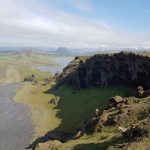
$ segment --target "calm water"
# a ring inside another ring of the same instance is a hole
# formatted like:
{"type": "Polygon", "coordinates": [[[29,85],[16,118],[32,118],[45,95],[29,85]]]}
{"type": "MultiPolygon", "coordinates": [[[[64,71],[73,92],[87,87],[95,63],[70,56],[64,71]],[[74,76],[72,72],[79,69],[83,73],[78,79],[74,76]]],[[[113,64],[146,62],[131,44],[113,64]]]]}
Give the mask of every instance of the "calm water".
{"type": "Polygon", "coordinates": [[[67,66],[70,61],[74,59],[74,57],[64,56],[66,57],[62,56],[64,57],[56,56],[58,57],[53,57],[52,60],[58,65],[54,66],[40,66],[35,68],[41,71],[48,71],[52,73],[61,72],[62,72],[63,68],[67,66]]]}

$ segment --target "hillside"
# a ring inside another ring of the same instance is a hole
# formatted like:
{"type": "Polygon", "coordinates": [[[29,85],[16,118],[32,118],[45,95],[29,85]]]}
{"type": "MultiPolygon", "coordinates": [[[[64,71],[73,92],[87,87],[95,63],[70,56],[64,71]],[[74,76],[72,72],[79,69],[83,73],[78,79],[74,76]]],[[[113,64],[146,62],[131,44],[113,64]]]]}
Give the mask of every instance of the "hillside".
{"type": "MultiPolygon", "coordinates": [[[[79,138],[70,140],[68,142],[62,143],[57,140],[52,140],[47,142],[41,143],[38,144],[37,150],[49,150],[55,149],[58,150],[142,150],[149,150],[150,146],[149,135],[150,137],[150,129],[149,125],[150,121],[149,115],[150,109],[150,98],[145,98],[147,99],[136,99],[133,103],[129,103],[124,106],[123,111],[118,107],[114,107],[110,109],[105,110],[105,114],[108,113],[108,120],[102,125],[100,121],[99,124],[99,131],[98,131],[94,133],[90,133],[88,132],[79,138]],[[118,121],[119,122],[109,122],[111,118],[116,119],[117,117],[118,121]],[[121,133],[121,131],[119,131],[119,127],[127,131],[121,133]]],[[[97,118],[100,120],[103,118],[97,118]]],[[[129,100],[132,101],[132,99],[129,100]]]]}
{"type": "MultiPolygon", "coordinates": [[[[56,112],[51,117],[52,119],[48,120],[52,123],[53,129],[35,140],[28,148],[40,150],[50,150],[54,149],[59,150],[94,150],[98,149],[103,150],[107,149],[110,150],[114,150],[123,149],[121,150],[139,149],[148,150],[150,146],[149,141],[149,134],[150,130],[149,126],[150,120],[149,116],[150,110],[150,105],[149,90],[145,92],[149,87],[149,71],[148,67],[150,62],[148,54],[134,53],[119,53],[115,54],[102,54],[91,57],[77,57],[63,70],[58,79],[58,83],[45,91],[44,94],[51,94],[51,97],[59,96],[60,100],[57,105],[50,103],[48,98],[47,101],[47,107],[56,112]],[[91,74],[87,74],[90,79],[87,81],[87,76],[86,71],[87,68],[91,70],[91,74]],[[101,71],[105,73],[100,79],[98,75],[101,71]],[[140,85],[144,86],[144,90],[141,86],[137,88],[140,85]],[[108,78],[110,73],[112,78],[108,78]],[[98,84],[94,84],[99,80],[98,84]],[[104,83],[104,78],[106,77],[104,83]],[[55,125],[56,121],[57,125],[55,125]]],[[[40,101],[37,96],[36,100],[40,101]]]]}

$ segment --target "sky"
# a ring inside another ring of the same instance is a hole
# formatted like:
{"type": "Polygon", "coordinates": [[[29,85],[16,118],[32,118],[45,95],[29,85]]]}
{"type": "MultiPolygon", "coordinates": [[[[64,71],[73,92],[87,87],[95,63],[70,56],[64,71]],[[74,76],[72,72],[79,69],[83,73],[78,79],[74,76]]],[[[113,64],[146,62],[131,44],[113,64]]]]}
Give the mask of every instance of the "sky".
{"type": "Polygon", "coordinates": [[[150,47],[150,0],[0,0],[0,46],[23,46],[58,47],[62,46],[64,47],[81,48],[116,47],[150,47]]]}

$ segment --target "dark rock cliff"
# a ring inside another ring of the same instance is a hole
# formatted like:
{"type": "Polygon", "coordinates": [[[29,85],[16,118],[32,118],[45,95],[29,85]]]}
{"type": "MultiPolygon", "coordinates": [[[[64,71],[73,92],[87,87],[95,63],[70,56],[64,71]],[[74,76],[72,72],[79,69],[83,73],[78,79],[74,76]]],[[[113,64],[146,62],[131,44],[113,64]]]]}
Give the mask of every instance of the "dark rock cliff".
{"type": "MultiPolygon", "coordinates": [[[[83,60],[78,60],[79,64],[75,61],[71,63],[65,68],[64,69],[62,73],[60,74],[59,83],[66,83],[73,86],[74,87],[79,89],[82,88],[86,88],[94,86],[100,86],[117,85],[136,86],[140,85],[144,87],[145,88],[150,88],[150,57],[147,55],[125,52],[119,52],[121,53],[109,54],[98,54],[88,58],[87,57],[85,61],[83,60]]],[[[77,57],[75,60],[80,58],[77,57]]]]}

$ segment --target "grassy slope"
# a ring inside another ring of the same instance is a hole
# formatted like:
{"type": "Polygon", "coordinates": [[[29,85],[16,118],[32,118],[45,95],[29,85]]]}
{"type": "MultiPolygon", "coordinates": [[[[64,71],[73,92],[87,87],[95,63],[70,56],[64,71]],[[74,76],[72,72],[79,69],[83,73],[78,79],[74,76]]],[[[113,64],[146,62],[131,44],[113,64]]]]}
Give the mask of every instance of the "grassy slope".
{"type": "MultiPolygon", "coordinates": [[[[81,121],[86,118],[84,117],[90,116],[92,111],[91,112],[89,111],[98,106],[97,104],[99,104],[99,108],[101,108],[105,107],[105,101],[107,105],[107,103],[106,99],[110,96],[114,95],[126,95],[126,97],[129,93],[129,91],[127,88],[123,87],[110,87],[100,88],[98,87],[79,91],[75,94],[73,94],[71,89],[67,86],[63,86],[54,93],[56,93],[62,97],[62,99],[57,109],[60,108],[60,112],[57,113],[57,117],[61,116],[63,120],[60,127],[63,129],[68,130],[72,126],[78,126],[79,120],[81,121]],[[97,101],[97,97],[101,96],[99,97],[101,97],[100,101],[97,101]],[[92,98],[92,102],[90,103],[90,98],[92,98]],[[87,110],[84,114],[84,110],[86,110],[87,108],[87,110]],[[83,114],[83,116],[79,114],[83,114]],[[72,99],[69,98],[71,97],[72,99]]],[[[150,143],[150,138],[143,138],[142,140],[138,141],[130,142],[119,133],[118,132],[117,127],[116,127],[110,126],[112,127],[103,127],[101,133],[97,133],[92,135],[85,135],[79,139],[75,140],[70,140],[69,142],[62,144],[57,141],[52,142],[46,143],[40,146],[38,150],[43,150],[44,146],[44,150],[48,150],[48,147],[52,147],[52,146],[56,147],[60,150],[103,150],[107,149],[109,145],[113,146],[118,144],[125,145],[124,150],[126,149],[131,150],[131,149],[136,150],[134,149],[141,150],[139,149],[149,150],[150,146],[149,141],[150,143]]],[[[137,103],[135,105],[135,110],[137,106],[141,107],[144,103],[148,104],[149,99],[146,100],[148,101],[137,103]]],[[[120,148],[111,147],[113,148],[110,150],[119,150],[120,148]]],[[[142,120],[143,121],[146,119],[142,120]]]]}
{"type": "Polygon", "coordinates": [[[46,86],[38,85],[33,86],[32,84],[28,83],[21,89],[17,92],[15,97],[14,99],[18,102],[23,103],[27,105],[31,108],[32,119],[35,126],[35,135],[33,136],[37,137],[40,136],[44,134],[48,131],[52,130],[59,125],[60,121],[60,120],[55,117],[57,110],[53,110],[54,106],[48,105],[48,100],[54,96],[51,94],[44,94],[44,92],[48,89],[50,85],[46,86]]]}
{"type": "Polygon", "coordinates": [[[84,120],[92,117],[93,113],[95,110],[95,108],[104,108],[107,106],[108,102],[108,98],[117,94],[118,95],[124,96],[128,94],[128,89],[124,87],[117,87],[111,88],[113,87],[100,88],[100,87],[83,90],[78,91],[74,94],[73,90],[69,87],[67,86],[63,86],[58,89],[55,92],[50,90],[49,91],[50,85],[45,86],[39,85],[34,86],[30,84],[27,84],[27,85],[17,92],[15,99],[19,102],[29,105],[31,108],[32,118],[35,125],[36,126],[35,131],[36,132],[35,137],[43,136],[46,132],[51,131],[55,131],[60,130],[68,132],[72,131],[76,129],[81,126],[84,120]],[[48,104],[48,101],[55,95],[61,96],[61,100],[57,107],[51,104],[48,104]]]}
{"type": "Polygon", "coordinates": [[[64,130],[65,131],[69,131],[75,129],[76,129],[82,125],[85,120],[91,118],[94,114],[96,108],[103,109],[107,107],[108,105],[108,99],[111,97],[116,95],[125,96],[129,94],[129,89],[125,87],[106,87],[100,88],[102,87],[97,87],[89,89],[82,90],[74,92],[74,90],[67,86],[62,86],[54,92],[52,93],[54,94],[61,97],[61,100],[59,104],[59,105],[55,108],[61,110],[57,113],[57,117],[63,120],[62,121],[60,128],[64,130]]]}
{"type": "MultiPolygon", "coordinates": [[[[101,108],[101,109],[106,107],[108,103],[108,98],[116,95],[125,96],[129,94],[129,89],[125,87],[107,87],[103,88],[99,87],[83,90],[77,91],[74,94],[74,90],[67,86],[62,86],[55,91],[49,90],[50,85],[45,86],[39,85],[35,86],[28,84],[24,87],[18,92],[15,98],[19,102],[24,103],[28,105],[32,108],[32,117],[33,121],[36,126],[36,137],[43,136],[46,132],[51,131],[56,131],[60,130],[68,132],[80,127],[85,119],[91,118],[94,112],[95,108],[101,108]],[[48,101],[55,95],[61,96],[61,100],[58,106],[55,106],[51,104],[48,104],[48,101]]],[[[60,150],[66,150],[66,145],[70,149],[77,145],[81,144],[82,148],[86,148],[95,149],[97,146],[97,144],[102,147],[108,143],[102,144],[106,140],[111,139],[115,134],[114,128],[105,128],[102,134],[95,134],[91,136],[86,135],[79,139],[70,141],[60,146],[60,150]],[[91,145],[88,143],[93,143],[91,145]]]]}

